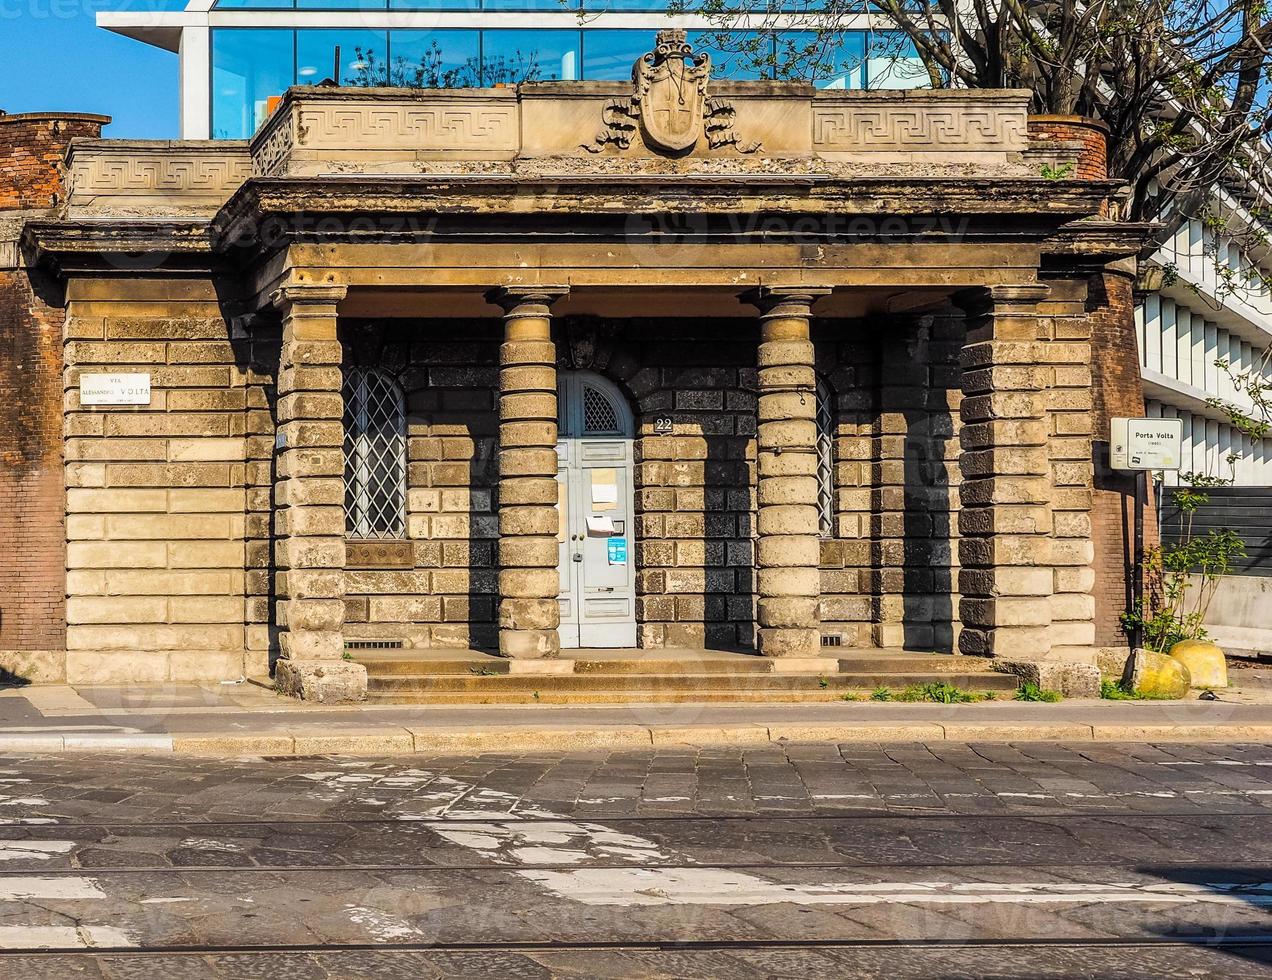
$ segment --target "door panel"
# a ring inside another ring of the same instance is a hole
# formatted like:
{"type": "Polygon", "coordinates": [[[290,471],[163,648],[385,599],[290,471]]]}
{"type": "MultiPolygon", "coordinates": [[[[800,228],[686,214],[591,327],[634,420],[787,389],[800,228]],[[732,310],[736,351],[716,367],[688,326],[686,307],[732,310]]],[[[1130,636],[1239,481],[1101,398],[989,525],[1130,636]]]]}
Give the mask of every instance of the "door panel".
{"type": "Polygon", "coordinates": [[[563,647],[624,647],[636,645],[634,551],[631,539],[633,527],[633,458],[631,413],[618,390],[598,376],[580,371],[561,374],[559,470],[565,528],[560,550],[561,596],[561,641],[563,647]]]}

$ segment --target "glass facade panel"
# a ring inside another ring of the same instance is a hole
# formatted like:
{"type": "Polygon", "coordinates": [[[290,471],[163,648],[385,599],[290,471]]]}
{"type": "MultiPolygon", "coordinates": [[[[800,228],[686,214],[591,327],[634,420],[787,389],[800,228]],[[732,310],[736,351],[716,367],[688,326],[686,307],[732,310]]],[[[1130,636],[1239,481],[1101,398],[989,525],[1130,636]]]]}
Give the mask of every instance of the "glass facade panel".
{"type": "Polygon", "coordinates": [[[265,118],[268,98],[280,95],[292,84],[294,75],[294,32],[289,30],[257,29],[214,30],[212,37],[212,134],[217,139],[242,139],[250,137],[265,118]]]}
{"type": "MultiPolygon", "coordinates": [[[[578,79],[622,81],[630,79],[633,63],[650,49],[652,29],[600,30],[374,30],[336,28],[301,30],[233,28],[212,31],[212,114],[214,138],[248,138],[263,120],[269,97],[281,95],[291,84],[315,84],[337,73],[336,46],[340,46],[339,82],[353,86],[386,85],[425,88],[488,86],[523,82],[578,79]]],[[[782,34],[732,32],[723,39],[715,31],[691,32],[689,41],[712,54],[715,77],[733,79],[810,78],[822,88],[907,88],[926,84],[927,76],[911,45],[898,35],[884,32],[797,32],[782,34]],[[731,49],[727,53],[717,50],[722,41],[731,49]]],[[[481,0],[445,0],[477,3],[481,0]]]]}
{"type": "Polygon", "coordinates": [[[650,50],[650,32],[646,30],[586,30],[582,32],[583,79],[594,80],[624,81],[631,78],[634,62],[650,50]]]}
{"type": "Polygon", "coordinates": [[[392,10],[479,10],[482,5],[481,0],[388,0],[388,8],[392,10]]]}
{"type": "Polygon", "coordinates": [[[708,51],[712,58],[713,77],[734,80],[761,80],[772,77],[773,49],[773,38],[771,34],[760,32],[731,31],[724,34],[712,31],[689,31],[687,39],[697,51],[708,51]]]}
{"type": "Polygon", "coordinates": [[[806,31],[782,33],[776,37],[775,77],[781,80],[807,79],[820,88],[833,89],[860,89],[865,87],[866,47],[864,32],[819,32],[806,31]]]}
{"type": "Polygon", "coordinates": [[[577,10],[579,6],[579,0],[482,0],[482,10],[537,10],[559,12],[573,10],[577,10]]]}
{"type": "Polygon", "coordinates": [[[512,84],[527,81],[578,80],[580,67],[580,31],[532,30],[491,30],[483,32],[482,55],[482,84],[489,86],[500,84],[512,84]]]}
{"type": "MultiPolygon", "coordinates": [[[[216,0],[215,9],[293,9],[295,0],[216,0]]],[[[183,3],[180,9],[184,9],[183,3]]]]}
{"type": "Polygon", "coordinates": [[[327,78],[334,78],[342,85],[364,86],[387,85],[389,49],[386,30],[313,29],[296,31],[296,51],[297,79],[300,84],[315,84],[327,78]],[[337,47],[339,47],[339,64],[337,65],[337,47]]]}
{"type": "Polygon", "coordinates": [[[621,12],[664,12],[670,7],[670,0],[582,0],[583,9],[592,12],[614,11],[621,12]]]}
{"type": "Polygon", "coordinates": [[[930,85],[928,74],[912,42],[900,32],[888,31],[879,31],[870,33],[867,40],[868,56],[866,71],[866,87],[873,90],[886,89],[908,89],[930,85]]]}
{"type": "Polygon", "coordinates": [[[480,84],[480,32],[473,30],[449,30],[431,31],[399,30],[390,32],[390,85],[423,88],[473,87],[480,84]]]}
{"type": "Polygon", "coordinates": [[[387,0],[295,0],[296,9],[351,10],[370,9],[377,10],[384,10],[387,6],[387,0]]]}

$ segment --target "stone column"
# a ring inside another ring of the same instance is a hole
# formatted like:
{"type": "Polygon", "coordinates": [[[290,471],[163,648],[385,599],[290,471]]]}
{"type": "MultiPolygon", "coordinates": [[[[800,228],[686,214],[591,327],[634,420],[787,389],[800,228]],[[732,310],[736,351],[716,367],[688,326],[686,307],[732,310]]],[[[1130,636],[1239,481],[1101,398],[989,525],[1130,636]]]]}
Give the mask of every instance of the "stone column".
{"type": "Polygon", "coordinates": [[[337,335],[337,306],[347,292],[343,286],[286,286],[274,293],[273,302],[283,315],[283,333],[277,384],[277,436],[275,498],[276,621],[279,631],[280,658],[274,672],[279,691],[322,703],[364,700],[368,685],[364,666],[343,660],[345,528],[344,499],[342,348],[337,335]]]}
{"type": "Polygon", "coordinates": [[[1048,342],[1039,324],[1038,305],[1050,294],[1047,285],[1035,284],[971,290],[954,297],[968,315],[967,341],[959,357],[962,369],[960,525],[960,650],[966,654],[1036,660],[1050,655],[1051,598],[1054,588],[1046,391],[1049,385],[1048,342]]]}
{"type": "Polygon", "coordinates": [[[757,613],[760,653],[772,657],[815,658],[820,656],[820,533],[817,504],[816,393],[814,350],[810,337],[811,306],[817,297],[830,293],[828,287],[763,287],[747,297],[761,311],[761,340],[758,350],[757,458],[757,613]]]}
{"type": "Polygon", "coordinates": [[[569,290],[563,286],[516,286],[499,288],[488,294],[489,301],[504,308],[504,340],[500,348],[499,399],[499,653],[506,658],[552,658],[559,654],[559,574],[557,458],[558,422],[556,352],[551,336],[550,305],[569,290]]]}

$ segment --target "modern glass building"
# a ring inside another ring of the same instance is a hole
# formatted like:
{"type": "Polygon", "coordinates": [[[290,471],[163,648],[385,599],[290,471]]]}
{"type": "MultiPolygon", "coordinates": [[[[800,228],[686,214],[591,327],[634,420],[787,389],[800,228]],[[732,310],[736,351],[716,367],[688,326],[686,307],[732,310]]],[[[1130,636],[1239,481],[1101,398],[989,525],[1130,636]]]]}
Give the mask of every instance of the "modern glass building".
{"type": "MultiPolygon", "coordinates": [[[[670,13],[668,0],[190,0],[182,10],[111,11],[97,14],[100,27],[180,54],[182,139],[243,139],[251,136],[264,118],[269,98],[296,84],[315,84],[329,78],[344,84],[432,87],[483,86],[554,80],[626,80],[634,61],[650,48],[655,30],[683,26],[699,50],[720,47],[719,23],[703,15],[670,13]]],[[[909,88],[927,80],[912,52],[865,14],[842,23],[832,38],[800,30],[799,18],[761,15],[766,30],[729,29],[728,52],[715,51],[715,76],[748,79],[786,76],[791,52],[816,49],[816,55],[799,58],[805,76],[819,86],[843,88],[909,88]]]]}

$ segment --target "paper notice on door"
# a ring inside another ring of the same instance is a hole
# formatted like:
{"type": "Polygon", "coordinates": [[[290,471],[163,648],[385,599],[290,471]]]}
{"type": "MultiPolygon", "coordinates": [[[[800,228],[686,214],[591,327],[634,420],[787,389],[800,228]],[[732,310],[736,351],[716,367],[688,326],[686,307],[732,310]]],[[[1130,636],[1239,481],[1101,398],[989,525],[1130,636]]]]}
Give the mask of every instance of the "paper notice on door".
{"type": "Polygon", "coordinates": [[[589,536],[608,536],[614,533],[615,528],[612,519],[607,515],[591,515],[586,518],[587,531],[589,536]]]}
{"type": "Polygon", "coordinates": [[[616,509],[618,502],[617,470],[613,469],[594,469],[590,471],[592,511],[600,511],[616,509]]]}

